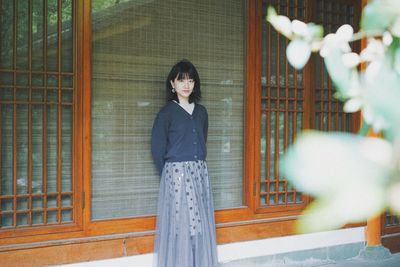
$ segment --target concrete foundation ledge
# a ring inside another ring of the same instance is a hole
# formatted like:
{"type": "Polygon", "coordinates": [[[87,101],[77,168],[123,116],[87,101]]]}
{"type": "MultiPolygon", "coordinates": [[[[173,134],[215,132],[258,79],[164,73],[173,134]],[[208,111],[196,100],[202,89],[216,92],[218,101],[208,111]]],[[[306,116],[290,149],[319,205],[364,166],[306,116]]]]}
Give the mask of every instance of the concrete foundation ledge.
{"type": "Polygon", "coordinates": [[[358,242],[356,243],[346,244],[307,250],[302,250],[266,256],[262,256],[237,260],[220,264],[220,267],[228,267],[259,266],[268,267],[309,266],[307,267],[316,266],[323,266],[327,264],[332,264],[359,256],[360,251],[365,247],[365,242],[358,242]]]}
{"type": "MultiPolygon", "coordinates": [[[[292,265],[295,266],[321,266],[321,264],[328,264],[335,261],[348,259],[357,256],[365,246],[364,227],[356,227],[354,228],[343,229],[332,231],[322,232],[256,240],[218,245],[218,257],[221,267],[268,266],[290,266],[291,263],[301,262],[309,265],[292,265]],[[273,265],[265,265],[270,263],[273,265]]],[[[141,255],[125,257],[113,259],[79,263],[75,264],[61,265],[64,267],[107,267],[111,266],[126,267],[130,266],[151,267],[152,265],[153,254],[145,254],[141,255]]]]}

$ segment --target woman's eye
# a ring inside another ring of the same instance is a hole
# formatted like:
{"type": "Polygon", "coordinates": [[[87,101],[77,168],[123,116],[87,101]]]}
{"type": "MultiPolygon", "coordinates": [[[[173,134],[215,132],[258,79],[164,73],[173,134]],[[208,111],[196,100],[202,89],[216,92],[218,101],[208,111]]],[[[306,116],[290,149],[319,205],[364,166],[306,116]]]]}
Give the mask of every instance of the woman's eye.
{"type": "Polygon", "coordinates": [[[181,79],[183,80],[177,80],[181,83],[188,82],[190,83],[194,83],[194,80],[185,80],[181,79]]]}

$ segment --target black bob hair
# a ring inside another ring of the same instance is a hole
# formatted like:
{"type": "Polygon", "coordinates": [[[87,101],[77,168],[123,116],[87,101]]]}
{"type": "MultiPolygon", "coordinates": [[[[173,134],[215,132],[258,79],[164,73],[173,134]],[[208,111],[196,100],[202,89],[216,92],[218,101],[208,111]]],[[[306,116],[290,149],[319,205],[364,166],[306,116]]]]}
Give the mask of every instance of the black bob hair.
{"type": "Polygon", "coordinates": [[[194,87],[192,92],[189,97],[189,103],[196,103],[200,100],[201,96],[200,85],[200,79],[197,71],[194,65],[188,60],[184,59],[175,64],[172,68],[167,78],[166,83],[166,98],[167,102],[174,100],[180,103],[176,92],[172,92],[172,86],[170,81],[174,81],[176,77],[179,80],[188,78],[194,80],[194,87]]]}

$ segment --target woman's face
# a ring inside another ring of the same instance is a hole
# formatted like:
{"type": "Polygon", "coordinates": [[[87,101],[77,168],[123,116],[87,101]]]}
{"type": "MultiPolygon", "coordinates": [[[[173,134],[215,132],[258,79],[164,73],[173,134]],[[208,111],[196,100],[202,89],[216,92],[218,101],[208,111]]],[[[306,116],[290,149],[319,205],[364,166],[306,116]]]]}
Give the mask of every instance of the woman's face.
{"type": "Polygon", "coordinates": [[[175,79],[170,81],[171,83],[172,88],[174,88],[180,101],[183,100],[187,101],[188,100],[190,95],[193,91],[194,86],[195,84],[194,80],[188,77],[185,77],[179,80],[177,77],[175,79]]]}

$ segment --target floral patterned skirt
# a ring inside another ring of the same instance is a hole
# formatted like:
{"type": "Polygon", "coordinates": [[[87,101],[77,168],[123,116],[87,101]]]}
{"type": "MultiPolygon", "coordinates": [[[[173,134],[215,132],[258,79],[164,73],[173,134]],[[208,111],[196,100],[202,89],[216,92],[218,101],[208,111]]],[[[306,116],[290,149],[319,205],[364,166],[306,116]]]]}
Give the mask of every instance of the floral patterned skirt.
{"type": "Polygon", "coordinates": [[[213,202],[206,161],[199,160],[197,161],[173,162],[166,162],[161,177],[156,228],[154,255],[154,266],[161,267],[210,267],[217,266],[217,256],[214,211],[213,202]]]}

